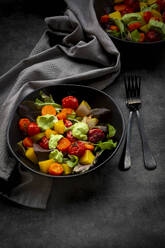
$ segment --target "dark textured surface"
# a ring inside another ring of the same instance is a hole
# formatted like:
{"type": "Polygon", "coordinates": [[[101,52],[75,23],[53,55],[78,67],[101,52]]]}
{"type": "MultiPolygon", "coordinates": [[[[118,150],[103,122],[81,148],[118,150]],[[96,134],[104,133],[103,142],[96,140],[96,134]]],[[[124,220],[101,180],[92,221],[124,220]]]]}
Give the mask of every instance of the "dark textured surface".
{"type": "MultiPolygon", "coordinates": [[[[155,171],[148,171],[144,169],[141,147],[141,143],[135,120],[132,130],[132,151],[133,167],[128,171],[124,172],[119,170],[118,166],[111,168],[105,167],[99,176],[98,172],[90,180],[90,187],[78,187],[76,182],[55,182],[51,196],[49,201],[47,210],[43,211],[23,208],[13,204],[1,198],[0,203],[0,248],[12,248],[33,247],[37,248],[46,247],[56,247],[60,248],[71,247],[93,247],[102,248],[106,247],[117,248],[147,248],[156,247],[165,248],[165,238],[164,234],[165,224],[165,166],[165,145],[164,147],[165,134],[164,130],[165,122],[164,112],[165,108],[165,99],[164,95],[165,89],[164,75],[165,67],[165,48],[157,59],[153,58],[145,65],[141,66],[143,58],[139,62],[134,61],[129,65],[123,65],[123,70],[133,70],[139,73],[143,77],[142,94],[143,101],[142,114],[144,124],[151,148],[157,161],[158,167],[155,171]],[[135,69],[138,63],[138,70],[135,69]]],[[[4,11],[0,18],[0,28],[1,32],[0,43],[0,74],[4,73],[23,58],[27,56],[44,31],[45,25],[43,20],[43,16],[36,13],[25,12],[23,8],[10,11],[4,11]]],[[[128,113],[124,103],[124,90],[121,73],[121,77],[107,90],[119,103],[127,121],[128,113]]]]}

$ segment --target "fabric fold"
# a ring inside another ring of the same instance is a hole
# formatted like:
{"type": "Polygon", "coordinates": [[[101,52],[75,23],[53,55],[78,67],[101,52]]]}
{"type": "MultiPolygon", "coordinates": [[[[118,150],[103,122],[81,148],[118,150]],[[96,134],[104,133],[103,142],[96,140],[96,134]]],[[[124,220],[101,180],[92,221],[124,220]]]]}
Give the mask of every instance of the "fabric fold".
{"type": "MultiPolygon", "coordinates": [[[[109,37],[102,29],[97,20],[94,8],[94,0],[65,0],[68,7],[63,16],[49,17],[45,19],[48,28],[45,32],[28,57],[24,59],[6,73],[0,77],[1,100],[0,117],[1,121],[0,130],[1,143],[0,152],[0,178],[7,181],[10,180],[11,174],[15,167],[18,167],[17,173],[21,179],[19,185],[11,187],[9,192],[6,197],[20,204],[37,208],[45,208],[51,188],[52,182],[49,178],[39,176],[23,168],[15,162],[8,152],[6,140],[6,123],[8,123],[15,104],[35,89],[46,86],[64,83],[72,83],[89,85],[99,89],[103,89],[113,82],[120,72],[120,55],[116,48],[109,37]],[[8,94],[8,85],[13,86],[8,94]]],[[[5,194],[2,189],[3,197],[5,194]]]]}

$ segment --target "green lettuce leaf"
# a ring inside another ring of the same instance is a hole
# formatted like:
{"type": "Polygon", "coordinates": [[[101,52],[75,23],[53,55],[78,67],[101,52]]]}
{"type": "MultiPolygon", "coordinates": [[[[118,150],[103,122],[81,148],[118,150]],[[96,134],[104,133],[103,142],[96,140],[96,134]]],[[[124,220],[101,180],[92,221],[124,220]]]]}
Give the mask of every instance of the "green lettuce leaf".
{"type": "Polygon", "coordinates": [[[114,140],[110,139],[104,142],[100,142],[96,144],[95,145],[95,151],[99,149],[104,150],[111,150],[115,148],[116,148],[117,144],[117,142],[113,142],[113,141],[114,140]]]}
{"type": "Polygon", "coordinates": [[[65,158],[64,157],[64,162],[70,167],[72,168],[76,166],[77,165],[79,160],[77,156],[73,155],[69,155],[67,156],[71,159],[65,158]]]}
{"type": "Polygon", "coordinates": [[[36,97],[35,104],[39,107],[37,108],[41,108],[46,105],[51,105],[56,108],[57,111],[60,111],[62,107],[61,106],[60,104],[55,103],[51,94],[49,96],[47,95],[42,91],[40,91],[41,100],[37,98],[36,97]]]}
{"type": "Polygon", "coordinates": [[[116,130],[112,125],[108,124],[107,123],[108,129],[108,133],[107,138],[110,138],[115,136],[116,132],[116,130]]]}

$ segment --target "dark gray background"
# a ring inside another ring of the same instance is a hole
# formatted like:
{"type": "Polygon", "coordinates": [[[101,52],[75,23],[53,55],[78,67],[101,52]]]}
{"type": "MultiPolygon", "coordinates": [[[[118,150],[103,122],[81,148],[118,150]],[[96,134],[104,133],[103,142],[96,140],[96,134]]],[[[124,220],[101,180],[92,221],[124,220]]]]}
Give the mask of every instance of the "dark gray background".
{"type": "MultiPolygon", "coordinates": [[[[61,183],[55,182],[51,196],[48,203],[48,207],[46,211],[24,208],[0,198],[0,248],[44,247],[56,247],[60,248],[71,247],[91,247],[102,248],[106,247],[117,248],[138,248],[165,247],[165,238],[164,234],[165,228],[165,152],[165,131],[164,133],[165,119],[164,115],[165,107],[165,82],[164,78],[165,68],[165,49],[163,49],[157,58],[153,57],[149,62],[142,66],[143,54],[139,60],[135,59],[130,65],[126,63],[122,65],[122,70],[127,72],[131,70],[141,75],[143,79],[142,92],[143,105],[142,110],[143,121],[151,148],[157,161],[158,167],[155,171],[148,171],[144,169],[141,147],[141,143],[135,119],[132,130],[132,155],[133,163],[132,167],[129,171],[123,172],[118,166],[109,169],[103,168],[105,172],[101,178],[96,176],[93,186],[89,191],[82,188],[77,189],[73,189],[71,185],[67,188],[62,188],[61,183]]],[[[0,74],[4,73],[22,59],[28,55],[41,36],[46,26],[44,22],[44,17],[56,14],[62,12],[63,4],[60,0],[56,8],[45,7],[44,3],[41,1],[40,5],[32,6],[33,0],[26,3],[22,0],[13,2],[13,1],[0,0],[0,74]]],[[[114,97],[118,102],[124,114],[126,121],[129,114],[124,103],[125,97],[122,77],[123,71],[120,76],[106,91],[114,97]]]]}

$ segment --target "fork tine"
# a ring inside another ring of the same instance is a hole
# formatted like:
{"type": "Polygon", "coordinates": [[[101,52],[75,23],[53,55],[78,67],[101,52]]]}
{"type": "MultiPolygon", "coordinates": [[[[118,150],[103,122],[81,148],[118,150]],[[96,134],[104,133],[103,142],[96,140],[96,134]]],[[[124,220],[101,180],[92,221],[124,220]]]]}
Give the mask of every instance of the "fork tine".
{"type": "Polygon", "coordinates": [[[136,97],[140,97],[141,80],[141,77],[136,75],[131,74],[129,75],[125,75],[124,77],[124,81],[126,93],[127,100],[128,99],[136,97]]]}

